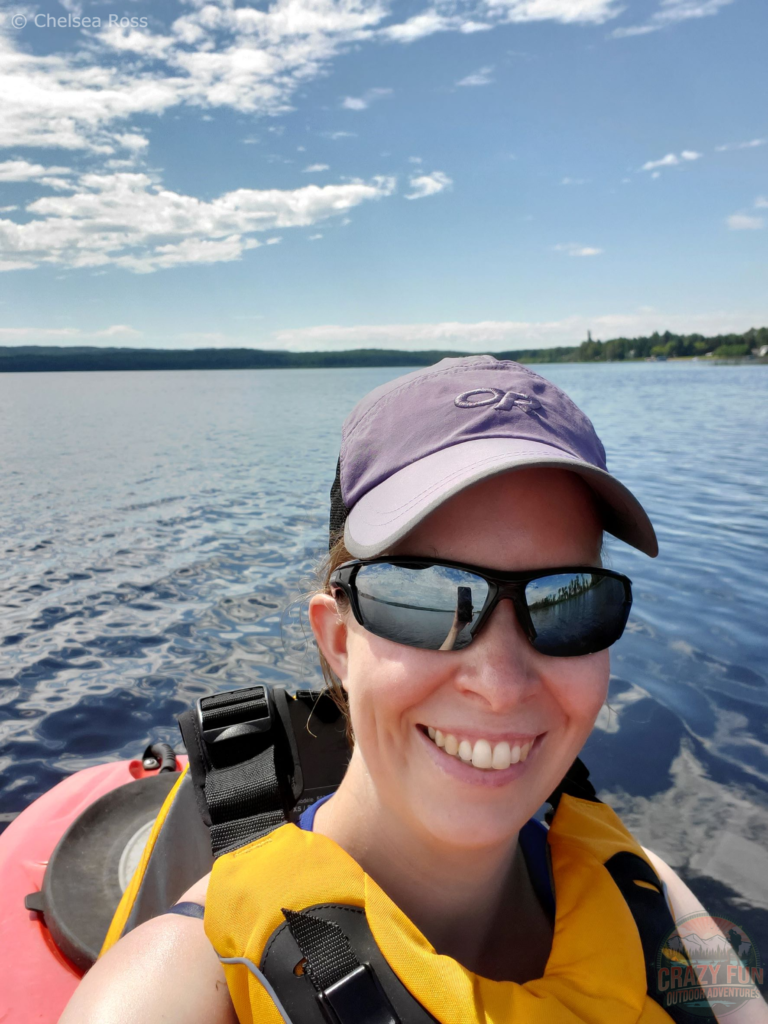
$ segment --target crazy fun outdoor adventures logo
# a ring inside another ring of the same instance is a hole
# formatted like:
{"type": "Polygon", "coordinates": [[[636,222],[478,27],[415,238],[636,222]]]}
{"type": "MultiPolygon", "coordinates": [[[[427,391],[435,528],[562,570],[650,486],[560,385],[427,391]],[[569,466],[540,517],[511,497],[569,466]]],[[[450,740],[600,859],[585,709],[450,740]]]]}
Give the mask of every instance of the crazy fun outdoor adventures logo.
{"type": "Polygon", "coordinates": [[[661,944],[656,961],[657,989],[665,1008],[678,1007],[694,1017],[710,1015],[712,1010],[721,1016],[726,1016],[751,999],[761,998],[756,986],[763,983],[764,972],[757,949],[744,930],[730,920],[697,912],[681,919],[661,944]]]}

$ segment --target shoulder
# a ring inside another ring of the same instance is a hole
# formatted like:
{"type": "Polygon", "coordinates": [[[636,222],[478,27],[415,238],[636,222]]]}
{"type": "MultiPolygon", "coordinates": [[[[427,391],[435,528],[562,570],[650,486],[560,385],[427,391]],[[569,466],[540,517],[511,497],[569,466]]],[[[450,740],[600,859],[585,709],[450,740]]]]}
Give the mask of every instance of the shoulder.
{"type": "MultiPolygon", "coordinates": [[[[725,946],[728,947],[728,940],[723,934],[716,919],[711,918],[700,901],[680,877],[663,859],[643,846],[643,851],[648,857],[665,889],[665,894],[673,918],[676,924],[689,915],[696,914],[704,915],[709,918],[711,925],[707,934],[719,933],[725,946]]],[[[747,986],[753,990],[753,996],[727,1015],[727,1024],[768,1024],[768,1008],[754,985],[747,986]]],[[[683,943],[692,962],[696,961],[697,948],[688,945],[684,928],[680,933],[683,943]]],[[[725,1020],[724,1015],[718,1015],[719,1011],[715,1015],[717,1020],[725,1020]]]]}
{"type": "Polygon", "coordinates": [[[706,913],[705,908],[686,884],[672,868],[659,856],[649,849],[642,847],[643,851],[649,859],[666,890],[665,895],[675,918],[679,918],[692,913],[706,913]]]}
{"type": "MultiPolygon", "coordinates": [[[[165,914],[142,924],[124,937],[90,969],[76,991],[59,1024],[142,1024],[158,1017],[158,1009],[162,1008],[161,1018],[169,1024],[237,1024],[237,1019],[230,999],[224,971],[199,919],[165,914]]],[[[204,903],[208,880],[208,875],[184,894],[182,901],[204,903]]]]}

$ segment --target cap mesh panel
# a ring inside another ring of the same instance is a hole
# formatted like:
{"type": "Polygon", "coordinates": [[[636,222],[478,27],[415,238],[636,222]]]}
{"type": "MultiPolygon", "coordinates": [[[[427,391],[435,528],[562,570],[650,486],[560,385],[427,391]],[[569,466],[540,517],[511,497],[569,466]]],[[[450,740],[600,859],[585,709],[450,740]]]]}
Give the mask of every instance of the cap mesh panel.
{"type": "Polygon", "coordinates": [[[335,478],[330,491],[329,549],[330,550],[343,534],[345,523],[350,511],[345,504],[342,497],[340,478],[340,456],[337,465],[335,478]]]}

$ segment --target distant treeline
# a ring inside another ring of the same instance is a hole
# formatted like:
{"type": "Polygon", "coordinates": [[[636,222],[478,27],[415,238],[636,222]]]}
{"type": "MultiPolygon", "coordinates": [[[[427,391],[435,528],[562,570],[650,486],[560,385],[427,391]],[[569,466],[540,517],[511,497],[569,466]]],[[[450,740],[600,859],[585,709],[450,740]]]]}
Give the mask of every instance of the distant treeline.
{"type": "MultiPolygon", "coordinates": [[[[291,352],[250,348],[177,350],[83,347],[27,346],[0,347],[0,372],[100,371],[111,370],[198,370],[296,368],[393,367],[429,365],[447,356],[470,354],[449,350],[410,351],[381,349],[359,349],[331,352],[291,352]]],[[[590,362],[642,359],[651,357],[712,356],[720,358],[735,358],[746,356],[768,344],[768,326],[738,334],[730,334],[707,338],[700,334],[680,335],[669,332],[631,339],[621,338],[604,341],[588,340],[577,346],[497,352],[495,357],[527,363],[590,362]]]]}

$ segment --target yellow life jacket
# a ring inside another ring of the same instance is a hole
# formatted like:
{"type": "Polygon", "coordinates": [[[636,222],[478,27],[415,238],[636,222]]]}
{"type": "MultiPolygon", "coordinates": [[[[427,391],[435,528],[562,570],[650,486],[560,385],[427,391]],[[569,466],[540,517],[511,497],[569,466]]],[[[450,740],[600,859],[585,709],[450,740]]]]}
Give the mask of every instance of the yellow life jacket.
{"type": "Polygon", "coordinates": [[[639,844],[605,803],[563,795],[547,834],[557,903],[553,944],[543,977],[522,984],[485,979],[435,951],[426,938],[352,857],[327,837],[286,824],[250,844],[217,858],[209,885],[204,920],[206,933],[223,964],[230,993],[240,1024],[388,1021],[449,1024],[656,1024],[683,1019],[677,1007],[663,1008],[664,994],[655,986],[656,960],[674,924],[658,878],[639,844]],[[353,985],[334,1002],[332,986],[321,989],[324,967],[305,957],[313,928],[332,928],[330,959],[356,977],[359,992],[384,993],[379,1014],[355,1015],[353,985]],[[347,1017],[334,1015],[339,1006],[347,1005],[347,1017]]]}

